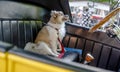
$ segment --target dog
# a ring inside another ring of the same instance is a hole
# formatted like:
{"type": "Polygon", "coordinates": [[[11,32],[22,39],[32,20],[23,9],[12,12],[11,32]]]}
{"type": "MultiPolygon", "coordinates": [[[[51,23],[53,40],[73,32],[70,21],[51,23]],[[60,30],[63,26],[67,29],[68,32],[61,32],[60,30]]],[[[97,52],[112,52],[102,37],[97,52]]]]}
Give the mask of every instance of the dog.
{"type": "Polygon", "coordinates": [[[41,54],[47,55],[51,55],[55,57],[58,57],[58,55],[61,54],[57,51],[61,50],[61,46],[58,40],[59,37],[60,41],[62,41],[63,37],[64,37],[66,32],[65,27],[65,22],[69,20],[69,16],[68,15],[64,15],[62,11],[51,11],[51,15],[50,19],[46,25],[40,30],[36,38],[34,43],[28,42],[30,43],[27,43],[24,49],[30,51],[41,54]]]}

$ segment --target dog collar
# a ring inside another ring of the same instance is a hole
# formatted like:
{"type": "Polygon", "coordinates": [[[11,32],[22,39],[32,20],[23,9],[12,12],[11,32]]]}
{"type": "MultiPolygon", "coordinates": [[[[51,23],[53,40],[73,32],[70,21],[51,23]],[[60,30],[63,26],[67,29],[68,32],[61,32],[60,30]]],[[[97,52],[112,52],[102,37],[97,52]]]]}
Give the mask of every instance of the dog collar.
{"type": "Polygon", "coordinates": [[[46,26],[50,26],[50,27],[55,29],[57,31],[57,35],[59,35],[59,29],[47,24],[46,26]]]}
{"type": "Polygon", "coordinates": [[[49,26],[53,28],[58,31],[59,29],[47,24],[46,26],[49,26]]]}

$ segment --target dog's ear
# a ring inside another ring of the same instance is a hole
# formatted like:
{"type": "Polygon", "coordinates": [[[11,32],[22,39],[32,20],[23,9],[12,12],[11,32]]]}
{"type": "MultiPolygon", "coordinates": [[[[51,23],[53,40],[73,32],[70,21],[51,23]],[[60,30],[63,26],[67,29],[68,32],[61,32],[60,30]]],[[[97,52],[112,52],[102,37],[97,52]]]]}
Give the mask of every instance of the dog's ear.
{"type": "Polygon", "coordinates": [[[57,17],[56,12],[57,11],[53,10],[51,12],[51,17],[57,18],[55,17],[57,17]]]}

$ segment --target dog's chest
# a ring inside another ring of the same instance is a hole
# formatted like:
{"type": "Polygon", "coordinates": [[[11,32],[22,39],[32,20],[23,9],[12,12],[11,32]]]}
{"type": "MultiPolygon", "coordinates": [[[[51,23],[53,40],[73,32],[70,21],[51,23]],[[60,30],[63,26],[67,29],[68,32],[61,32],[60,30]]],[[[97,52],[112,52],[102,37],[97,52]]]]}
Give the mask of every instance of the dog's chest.
{"type": "Polygon", "coordinates": [[[60,25],[53,25],[51,23],[49,27],[49,25],[47,26],[46,27],[46,28],[48,31],[50,37],[48,38],[53,39],[55,39],[59,37],[61,41],[65,35],[66,31],[65,28],[65,24],[64,23],[60,25]],[[58,29],[59,29],[59,30],[58,31],[58,29]]]}
{"type": "Polygon", "coordinates": [[[53,40],[58,38],[58,31],[51,27],[47,26],[46,28],[48,31],[50,40],[51,39],[53,39],[53,40]]]}

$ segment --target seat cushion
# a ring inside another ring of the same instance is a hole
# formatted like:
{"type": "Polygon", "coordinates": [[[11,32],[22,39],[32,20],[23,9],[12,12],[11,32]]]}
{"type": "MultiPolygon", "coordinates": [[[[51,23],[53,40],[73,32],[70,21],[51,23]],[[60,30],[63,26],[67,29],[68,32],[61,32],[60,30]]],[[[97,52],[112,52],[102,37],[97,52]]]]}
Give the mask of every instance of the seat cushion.
{"type": "Polygon", "coordinates": [[[82,56],[82,50],[80,49],[69,48],[65,47],[66,52],[65,53],[62,59],[64,59],[64,61],[70,61],[81,62],[82,56]]]}

